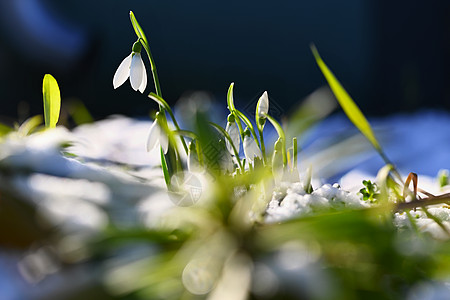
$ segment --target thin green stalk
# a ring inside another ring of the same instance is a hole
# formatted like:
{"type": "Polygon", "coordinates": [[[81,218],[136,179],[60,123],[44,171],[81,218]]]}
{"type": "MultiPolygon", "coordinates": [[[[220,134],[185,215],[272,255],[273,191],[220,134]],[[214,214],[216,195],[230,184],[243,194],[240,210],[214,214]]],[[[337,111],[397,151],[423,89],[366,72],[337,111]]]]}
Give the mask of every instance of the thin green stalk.
{"type": "Polygon", "coordinates": [[[243,172],[243,165],[240,159],[238,150],[236,148],[230,136],[229,135],[222,127],[215,123],[211,122],[209,122],[212,126],[224,136],[228,141],[232,147],[234,153],[239,165],[240,168],[243,172]]]}
{"type": "Polygon", "coordinates": [[[130,11],[130,18],[131,22],[136,34],[147,53],[151,66],[151,70],[153,78],[155,89],[158,96],[162,97],[162,92],[160,87],[159,78],[157,74],[157,72],[156,65],[149,47],[148,41],[142,28],[139,24],[132,11],[130,11]]]}
{"type": "Polygon", "coordinates": [[[446,226],[442,223],[442,221],[437,218],[437,217],[430,213],[426,207],[422,207],[423,212],[424,211],[428,218],[432,219],[435,222],[441,227],[446,234],[450,237],[450,232],[446,226]]]}
{"type": "Polygon", "coordinates": [[[141,42],[148,56],[150,62],[152,75],[154,83],[156,94],[161,97],[162,97],[162,91],[160,86],[159,79],[157,72],[156,65],[153,58],[152,54],[149,47],[146,43],[143,43],[143,39],[140,39],[141,42]]]}
{"type": "Polygon", "coordinates": [[[230,113],[232,113],[235,118],[241,137],[242,140],[244,140],[244,131],[241,122],[239,118],[235,112],[236,109],[235,109],[233,92],[234,88],[234,82],[230,84],[227,94],[227,103],[230,113]]]}
{"type": "MultiPolygon", "coordinates": [[[[181,129],[177,122],[172,110],[167,102],[160,96],[151,92],[148,96],[148,97],[156,102],[169,113],[170,116],[176,129],[176,130],[181,131],[181,129]]],[[[188,154],[188,148],[186,143],[182,135],[180,135],[180,138],[183,146],[185,150],[186,154],[188,154]]]]}
{"type": "Polygon", "coordinates": [[[287,164],[286,142],[286,139],[284,131],[281,126],[274,118],[269,115],[266,115],[267,119],[269,120],[276,130],[281,140],[282,144],[282,145],[283,165],[286,166],[287,164]]]}
{"type": "Polygon", "coordinates": [[[265,148],[263,133],[263,128],[258,126],[258,128],[260,139],[261,150],[262,152],[264,165],[265,163],[266,165],[267,161],[266,155],[265,148]]]}
{"type": "MultiPolygon", "coordinates": [[[[234,111],[238,117],[237,119],[242,119],[242,120],[246,125],[249,129],[259,148],[261,148],[260,142],[256,134],[253,126],[249,119],[242,113],[239,110],[235,109],[234,111]]],[[[244,139],[245,138],[241,139],[244,140],[244,139]]]]}

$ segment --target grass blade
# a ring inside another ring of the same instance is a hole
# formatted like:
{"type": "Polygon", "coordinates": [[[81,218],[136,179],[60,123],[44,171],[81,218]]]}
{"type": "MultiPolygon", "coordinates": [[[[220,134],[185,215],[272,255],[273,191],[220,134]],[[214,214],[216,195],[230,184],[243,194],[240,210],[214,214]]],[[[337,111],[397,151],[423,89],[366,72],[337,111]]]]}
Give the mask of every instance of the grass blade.
{"type": "Polygon", "coordinates": [[[323,61],[314,45],[312,45],[311,48],[313,54],[319,67],[321,70],[336,98],[347,116],[350,120],[362,133],[371,143],[378,151],[381,151],[381,148],[377,140],[374,135],[371,127],[367,120],[362,113],[356,104],[350,96],[342,86],[334,75],[331,71],[323,61]]]}
{"type": "Polygon", "coordinates": [[[46,128],[55,128],[59,118],[61,101],[60,92],[59,87],[56,80],[53,76],[49,74],[45,74],[43,81],[43,90],[44,112],[45,124],[46,128]]]}

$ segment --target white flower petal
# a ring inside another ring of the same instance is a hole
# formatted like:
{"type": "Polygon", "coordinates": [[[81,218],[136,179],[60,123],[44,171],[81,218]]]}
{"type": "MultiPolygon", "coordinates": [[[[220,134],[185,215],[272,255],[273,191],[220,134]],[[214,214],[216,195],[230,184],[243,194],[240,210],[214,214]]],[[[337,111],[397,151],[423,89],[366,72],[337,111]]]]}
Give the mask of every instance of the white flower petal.
{"type": "Polygon", "coordinates": [[[244,142],[244,153],[246,158],[251,162],[253,162],[255,156],[260,158],[262,157],[262,153],[255,141],[252,137],[246,136],[245,135],[244,142]]]}
{"type": "Polygon", "coordinates": [[[138,90],[142,93],[144,92],[147,85],[147,76],[145,66],[143,63],[143,75],[142,82],[138,90]]]}
{"type": "Polygon", "coordinates": [[[147,141],[147,151],[150,151],[155,148],[155,147],[158,143],[159,139],[159,137],[161,134],[161,130],[155,119],[150,129],[147,141]]]}
{"type": "MultiPolygon", "coordinates": [[[[240,135],[239,131],[235,122],[229,123],[231,122],[228,122],[226,127],[226,131],[230,136],[233,143],[233,144],[238,152],[239,152],[240,144],[240,135]]],[[[228,140],[229,139],[225,139],[227,149],[231,155],[235,155],[232,146],[228,140]]]]}
{"type": "Polygon", "coordinates": [[[168,145],[169,141],[168,137],[165,132],[161,129],[161,131],[159,139],[160,144],[163,150],[164,154],[166,154],[168,150],[168,145]]]}
{"type": "Polygon", "coordinates": [[[114,75],[113,79],[113,83],[114,89],[115,89],[122,85],[128,78],[130,74],[130,68],[132,60],[132,56],[131,54],[125,58],[121,63],[117,69],[114,75]]]}
{"type": "Polygon", "coordinates": [[[260,118],[264,118],[266,113],[267,114],[268,114],[269,108],[269,103],[268,94],[266,90],[261,97],[259,99],[257,105],[257,113],[260,118]]]}
{"type": "Polygon", "coordinates": [[[137,91],[140,86],[141,86],[143,78],[143,74],[144,64],[142,60],[141,55],[140,53],[135,53],[132,58],[130,70],[130,80],[132,88],[136,91],[137,91]]]}

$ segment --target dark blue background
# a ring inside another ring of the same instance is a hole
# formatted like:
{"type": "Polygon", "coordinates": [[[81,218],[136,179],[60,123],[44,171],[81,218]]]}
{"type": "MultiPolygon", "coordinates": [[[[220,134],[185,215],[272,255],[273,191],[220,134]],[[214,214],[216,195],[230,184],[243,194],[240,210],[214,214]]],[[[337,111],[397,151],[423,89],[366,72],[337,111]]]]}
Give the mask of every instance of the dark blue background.
{"type": "Polygon", "coordinates": [[[390,113],[400,110],[412,110],[423,106],[443,108],[450,108],[449,74],[450,3],[444,0],[424,1],[349,0],[283,1],[142,1],[99,0],[95,1],[20,0],[1,0],[0,5],[0,95],[2,103],[0,115],[17,118],[18,103],[29,104],[28,114],[42,113],[41,83],[44,73],[52,73],[59,82],[63,99],[79,98],[97,118],[111,114],[146,115],[155,105],[144,96],[133,91],[128,83],[114,91],[112,85],[112,77],[121,60],[130,53],[131,47],[136,38],[129,21],[128,12],[133,11],[146,32],[157,64],[164,97],[173,104],[185,91],[207,90],[220,101],[224,101],[229,82],[235,82],[235,96],[240,103],[251,102],[267,89],[272,100],[288,111],[291,106],[325,83],[310,52],[309,43],[315,43],[323,58],[362,108],[366,114],[390,113]]]}

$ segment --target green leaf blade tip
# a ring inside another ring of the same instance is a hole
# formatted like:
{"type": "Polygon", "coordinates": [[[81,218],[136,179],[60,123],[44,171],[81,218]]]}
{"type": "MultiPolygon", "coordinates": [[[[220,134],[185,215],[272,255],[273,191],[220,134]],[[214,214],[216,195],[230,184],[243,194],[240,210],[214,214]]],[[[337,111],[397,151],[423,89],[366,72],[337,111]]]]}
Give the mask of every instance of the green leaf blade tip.
{"type": "Polygon", "coordinates": [[[337,100],[347,116],[350,120],[372,144],[376,150],[380,151],[382,150],[375,136],[369,123],[361,111],[353,100],[321,58],[315,46],[311,44],[311,50],[315,58],[316,62],[328,83],[337,100]]]}
{"type": "Polygon", "coordinates": [[[43,81],[43,94],[44,110],[45,128],[55,128],[59,118],[60,112],[61,101],[60,90],[58,84],[56,80],[53,76],[49,74],[45,74],[43,81]]]}

